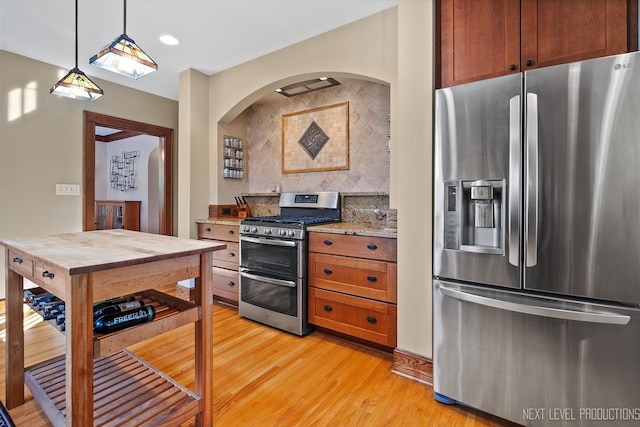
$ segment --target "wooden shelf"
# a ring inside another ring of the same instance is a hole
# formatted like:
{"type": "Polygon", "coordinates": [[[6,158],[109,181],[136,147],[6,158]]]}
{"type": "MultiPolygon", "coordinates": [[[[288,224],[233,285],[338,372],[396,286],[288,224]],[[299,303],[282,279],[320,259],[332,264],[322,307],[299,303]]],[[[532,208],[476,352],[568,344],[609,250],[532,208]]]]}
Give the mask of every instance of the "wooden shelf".
{"type": "MultiPolygon", "coordinates": [[[[118,426],[169,425],[174,426],[186,421],[198,414],[201,408],[200,397],[174,381],[128,351],[124,350],[108,356],[94,359],[94,426],[118,426]]],[[[65,426],[66,406],[65,393],[66,385],[64,356],[31,367],[25,373],[25,383],[54,426],[65,426]]]]}
{"type": "Polygon", "coordinates": [[[173,329],[192,323],[200,319],[201,314],[200,307],[191,303],[151,289],[135,294],[142,297],[146,305],[153,305],[156,311],[156,316],[153,321],[108,334],[94,334],[94,356],[97,357],[109,354],[173,329]]]}
{"type": "MultiPolygon", "coordinates": [[[[108,334],[102,334],[94,333],[94,357],[96,358],[116,352],[136,343],[151,338],[160,334],[196,321],[200,319],[201,313],[199,306],[156,290],[150,289],[132,295],[144,301],[146,305],[153,306],[156,312],[155,319],[150,322],[128,328],[108,334]]],[[[60,331],[54,320],[46,320],[60,331]]]]}

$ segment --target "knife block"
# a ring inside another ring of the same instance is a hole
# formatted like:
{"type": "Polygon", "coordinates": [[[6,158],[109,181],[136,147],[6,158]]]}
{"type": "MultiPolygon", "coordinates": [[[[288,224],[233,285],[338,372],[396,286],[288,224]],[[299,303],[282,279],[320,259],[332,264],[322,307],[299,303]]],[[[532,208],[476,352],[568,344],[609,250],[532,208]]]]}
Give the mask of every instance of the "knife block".
{"type": "Polygon", "coordinates": [[[238,208],[238,218],[244,218],[252,216],[251,211],[251,210],[248,204],[244,204],[239,207],[238,208]]]}

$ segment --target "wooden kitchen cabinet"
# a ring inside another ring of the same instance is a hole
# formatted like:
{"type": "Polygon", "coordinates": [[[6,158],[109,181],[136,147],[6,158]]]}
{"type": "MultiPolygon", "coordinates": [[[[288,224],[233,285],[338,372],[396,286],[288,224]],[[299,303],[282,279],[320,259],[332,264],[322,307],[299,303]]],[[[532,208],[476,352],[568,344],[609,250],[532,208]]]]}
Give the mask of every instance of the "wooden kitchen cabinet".
{"type": "Polygon", "coordinates": [[[445,87],[525,71],[531,69],[611,55],[637,50],[638,18],[638,8],[636,0],[565,0],[561,1],[539,0],[438,0],[436,6],[436,87],[445,87]]]}
{"type": "Polygon", "coordinates": [[[397,338],[397,240],[392,238],[345,235],[315,232],[309,232],[308,276],[309,290],[308,314],[310,323],[364,340],[390,347],[395,347],[397,338]]]}
{"type": "Polygon", "coordinates": [[[213,285],[213,296],[230,303],[238,304],[238,299],[239,275],[238,271],[239,263],[239,225],[214,224],[210,223],[198,223],[198,238],[215,241],[226,245],[226,249],[214,252],[213,257],[214,282],[213,285]]]}
{"type": "Polygon", "coordinates": [[[140,231],[140,215],[141,201],[95,201],[95,229],[99,230],[112,229],[125,229],[135,231],[140,231]]]}

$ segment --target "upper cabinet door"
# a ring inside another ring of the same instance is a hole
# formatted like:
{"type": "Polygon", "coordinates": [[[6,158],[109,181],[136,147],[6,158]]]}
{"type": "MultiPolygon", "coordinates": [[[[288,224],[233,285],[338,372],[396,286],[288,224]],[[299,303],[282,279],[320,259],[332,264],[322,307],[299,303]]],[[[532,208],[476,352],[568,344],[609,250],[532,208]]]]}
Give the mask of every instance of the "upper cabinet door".
{"type": "Polygon", "coordinates": [[[441,62],[436,72],[437,86],[444,87],[520,72],[520,0],[439,0],[437,15],[437,51],[441,62]]]}
{"type": "Polygon", "coordinates": [[[560,1],[542,0],[521,0],[522,14],[522,70],[578,61],[627,52],[629,50],[628,41],[627,0],[564,0],[560,1]]]}
{"type": "Polygon", "coordinates": [[[638,0],[436,0],[436,87],[446,87],[547,66],[578,61],[634,51],[638,49],[638,0]]]}

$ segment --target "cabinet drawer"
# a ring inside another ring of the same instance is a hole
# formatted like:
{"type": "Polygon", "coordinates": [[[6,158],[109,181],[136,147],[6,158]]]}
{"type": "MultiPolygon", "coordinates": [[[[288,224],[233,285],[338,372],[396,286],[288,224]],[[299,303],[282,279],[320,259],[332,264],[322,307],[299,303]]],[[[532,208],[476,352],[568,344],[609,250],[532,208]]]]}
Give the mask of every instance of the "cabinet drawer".
{"type": "Polygon", "coordinates": [[[308,280],[309,286],[345,293],[392,303],[397,303],[397,268],[395,263],[314,253],[309,253],[308,261],[308,280]]]}
{"type": "Polygon", "coordinates": [[[309,235],[309,251],[329,254],[372,259],[395,262],[397,258],[397,240],[390,238],[359,236],[310,232],[309,235]]]}
{"type": "Polygon", "coordinates": [[[229,270],[213,267],[213,294],[238,303],[239,272],[235,271],[229,270]]]}
{"type": "Polygon", "coordinates": [[[30,258],[16,252],[12,250],[8,250],[8,259],[9,267],[21,275],[29,278],[33,276],[34,261],[30,258]]]}
{"type": "Polygon", "coordinates": [[[218,243],[222,244],[226,244],[226,249],[213,252],[213,266],[237,271],[239,262],[239,243],[219,241],[218,243]]]}
{"type": "Polygon", "coordinates": [[[397,309],[395,305],[361,298],[310,287],[309,292],[309,322],[313,324],[369,341],[392,347],[396,347],[397,325],[396,327],[397,309]]]}
{"type": "Polygon", "coordinates": [[[66,274],[47,264],[38,262],[34,262],[34,269],[33,280],[43,288],[52,293],[61,299],[65,300],[65,282],[66,274]]]}
{"type": "Polygon", "coordinates": [[[230,241],[235,242],[239,242],[239,226],[218,224],[208,224],[198,223],[198,239],[208,239],[230,241]]]}

